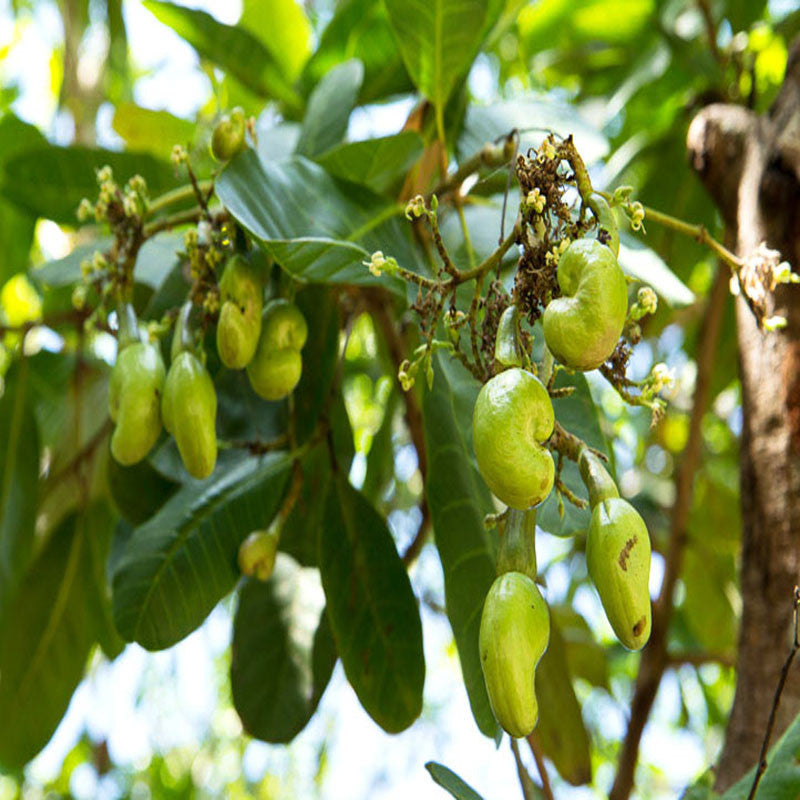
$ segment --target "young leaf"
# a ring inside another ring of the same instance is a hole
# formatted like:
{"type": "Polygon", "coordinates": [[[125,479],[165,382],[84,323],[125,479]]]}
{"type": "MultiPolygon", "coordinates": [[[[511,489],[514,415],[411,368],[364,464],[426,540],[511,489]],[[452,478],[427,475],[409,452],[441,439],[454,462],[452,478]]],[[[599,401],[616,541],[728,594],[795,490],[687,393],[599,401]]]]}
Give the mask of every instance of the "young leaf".
{"type": "Polygon", "coordinates": [[[450,769],[436,762],[431,761],[425,764],[426,768],[435,782],[451,794],[457,800],[484,800],[481,796],[457,775],[450,769]]]}
{"type": "Polygon", "coordinates": [[[444,573],[446,606],[458,650],[465,685],[474,717],[480,730],[489,737],[495,737],[499,730],[490,707],[480,663],[478,643],[481,614],[485,597],[495,577],[494,555],[483,521],[484,515],[493,510],[490,494],[475,468],[471,439],[472,409],[479,386],[459,365],[436,355],[433,360],[435,377],[432,391],[424,392],[423,416],[428,458],[427,496],[432,515],[434,534],[444,573]]]}
{"type": "Polygon", "coordinates": [[[173,146],[177,143],[188,147],[194,140],[199,128],[191,122],[176,116],[165,110],[154,110],[142,107],[130,102],[123,102],[116,106],[111,126],[125,142],[129,149],[141,152],[147,152],[161,159],[168,160],[173,146]]]}
{"type": "Polygon", "coordinates": [[[334,476],[327,500],[325,516],[319,535],[319,563],[327,604],[327,614],[344,670],[363,707],[384,730],[393,733],[406,729],[420,715],[425,672],[420,615],[410,582],[385,521],[357,490],[352,488],[343,474],[334,476]]]}
{"type": "Polygon", "coordinates": [[[309,99],[297,147],[298,154],[310,157],[314,157],[328,150],[341,142],[346,133],[350,114],[356,102],[364,73],[364,68],[360,61],[353,59],[336,66],[328,72],[315,88],[309,99]]]}
{"type": "Polygon", "coordinates": [[[247,458],[228,470],[218,470],[210,479],[185,485],[146,523],[135,530],[116,566],[113,577],[113,605],[115,624],[126,641],[136,641],[149,650],[163,649],[179,641],[200,625],[219,600],[232,589],[238,576],[236,561],[239,544],[251,531],[266,528],[274,516],[284,492],[290,467],[289,459],[285,455],[269,454],[261,458],[247,458]]]}
{"type": "Polygon", "coordinates": [[[317,570],[299,567],[290,557],[279,554],[271,577],[266,583],[247,578],[241,590],[233,627],[231,685],[234,705],[248,733],[257,738],[272,743],[288,743],[303,729],[313,714],[331,675],[336,659],[324,613],[324,598],[317,570]]]}
{"type": "Polygon", "coordinates": [[[29,382],[29,362],[24,358],[18,366],[11,369],[5,376],[5,388],[0,400],[0,507],[0,621],[3,617],[10,597],[21,579],[30,559],[34,536],[37,507],[39,463],[39,435],[34,415],[29,382]]]}

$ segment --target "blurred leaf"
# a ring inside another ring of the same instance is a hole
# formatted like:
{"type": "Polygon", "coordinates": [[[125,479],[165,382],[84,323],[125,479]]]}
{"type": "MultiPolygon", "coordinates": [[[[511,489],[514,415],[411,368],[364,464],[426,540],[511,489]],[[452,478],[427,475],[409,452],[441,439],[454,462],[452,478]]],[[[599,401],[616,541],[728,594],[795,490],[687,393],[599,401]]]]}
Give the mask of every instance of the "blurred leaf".
{"type": "Polygon", "coordinates": [[[247,578],[241,589],[233,626],[231,670],[231,686],[234,705],[248,733],[256,738],[272,743],[288,743],[304,728],[313,714],[332,673],[336,655],[324,612],[324,596],[317,570],[300,567],[289,557],[279,553],[272,576],[266,583],[247,578]]]}
{"type": "Polygon", "coordinates": [[[368,0],[345,0],[337,5],[333,17],[321,34],[319,45],[305,69],[304,84],[308,87],[315,86],[332,67],[350,58],[357,58],[363,63],[365,72],[359,100],[360,104],[374,102],[413,89],[395,41],[384,4],[368,0]]]}
{"type": "Polygon", "coordinates": [[[625,273],[650,286],[665,300],[673,307],[678,308],[690,305],[695,301],[694,293],[671,271],[667,265],[655,252],[632,237],[622,234],[619,252],[619,263],[625,273]]]}
{"type": "Polygon", "coordinates": [[[25,358],[6,373],[3,393],[0,397],[0,492],[0,621],[4,618],[10,598],[22,578],[31,556],[37,511],[39,464],[39,438],[30,395],[29,362],[25,358]]]}
{"type": "Polygon", "coordinates": [[[377,504],[383,491],[394,475],[394,456],[393,437],[395,410],[400,400],[397,391],[393,388],[385,407],[384,414],[380,427],[373,437],[367,457],[367,463],[365,476],[361,491],[370,502],[377,504]]]}
{"type": "Polygon", "coordinates": [[[299,75],[311,52],[312,38],[312,30],[303,5],[295,0],[245,0],[243,12],[239,24],[260,39],[272,54],[284,74],[290,81],[294,81],[299,75]]]}
{"type": "Polygon", "coordinates": [[[167,478],[157,471],[147,459],[132,466],[121,466],[110,454],[107,460],[107,478],[111,497],[116,507],[124,518],[134,525],[140,525],[156,513],[173,494],[179,488],[179,484],[167,478]]]}
{"type": "Polygon", "coordinates": [[[453,796],[457,800],[482,800],[484,799],[450,769],[436,762],[431,761],[425,764],[426,768],[435,782],[453,796]]]}
{"type": "Polygon", "coordinates": [[[430,507],[436,544],[440,557],[444,576],[446,607],[458,650],[462,673],[473,714],[480,730],[489,737],[495,737],[499,730],[490,707],[480,663],[478,641],[481,613],[485,597],[495,577],[494,553],[483,522],[484,515],[494,510],[489,492],[478,473],[474,461],[471,435],[473,405],[479,389],[477,382],[457,362],[436,355],[433,359],[435,375],[432,391],[425,392],[423,400],[423,419],[428,458],[427,496],[430,507]]]}
{"type": "Polygon", "coordinates": [[[550,131],[562,136],[573,134],[577,148],[588,165],[605,157],[610,149],[606,137],[584,119],[575,107],[550,96],[530,93],[512,100],[499,102],[485,107],[470,105],[467,110],[463,128],[457,144],[457,156],[462,160],[478,152],[483,145],[509,133],[515,128],[520,131],[519,153],[525,153],[528,148],[537,146],[550,131]]]}
{"type": "Polygon", "coordinates": [[[125,142],[130,150],[149,153],[166,161],[170,157],[173,146],[178,144],[191,149],[191,144],[195,139],[197,127],[194,123],[176,116],[165,110],[152,110],[129,102],[118,104],[114,112],[112,127],[125,142]]]}
{"type": "MultiPolygon", "coordinates": [[[[582,439],[590,446],[604,453],[609,453],[608,443],[600,428],[600,418],[585,378],[581,373],[568,374],[565,370],[558,370],[555,384],[556,388],[574,386],[576,390],[568,397],[555,399],[553,404],[557,419],[567,430],[582,439]]],[[[591,514],[589,508],[581,509],[564,499],[564,517],[559,514],[555,489],[539,508],[537,515],[537,526],[556,536],[568,536],[588,527],[591,514]]],[[[575,463],[564,458],[561,480],[578,496],[587,499],[588,495],[575,463]]],[[[537,327],[535,336],[540,344],[542,340],[541,329],[537,327]]]]}
{"type": "Polygon", "coordinates": [[[14,611],[0,628],[0,738],[0,764],[10,770],[20,768],[43,748],[50,738],[67,709],[71,696],[81,679],[88,654],[97,634],[92,608],[94,586],[89,541],[94,534],[92,517],[90,513],[85,515],[69,515],[55,531],[31,566],[13,601],[14,611]]]}
{"type": "Polygon", "coordinates": [[[353,59],[340,64],[333,68],[323,77],[309,97],[297,147],[297,153],[304,156],[313,157],[325,152],[341,142],[346,135],[350,114],[356,102],[364,74],[364,68],[360,61],[353,59]]]}
{"type": "Polygon", "coordinates": [[[79,146],[67,147],[50,145],[26,150],[5,162],[0,179],[0,193],[35,215],[70,225],[77,224],[76,210],[82,198],[97,198],[96,171],[105,165],[111,166],[116,180],[122,184],[137,173],[146,180],[151,197],[175,187],[176,181],[173,171],[166,162],[159,161],[147,154],[127,153],[79,146]]]}
{"type": "Polygon", "coordinates": [[[29,255],[34,238],[35,226],[35,218],[25,211],[20,209],[0,196],[0,240],[3,244],[3,256],[0,260],[0,287],[13,275],[28,269],[29,255]]]}
{"type": "Polygon", "coordinates": [[[589,738],[581,714],[581,709],[573,688],[567,657],[566,646],[558,625],[551,612],[550,640],[547,649],[540,661],[535,674],[536,697],[539,703],[539,719],[536,731],[544,754],[550,758],[562,778],[573,786],[580,786],[591,782],[592,772],[589,738]]]}
{"type": "Polygon", "coordinates": [[[283,164],[261,162],[253,151],[245,151],[228,165],[218,180],[216,187],[220,200],[241,225],[251,233],[285,270],[301,281],[336,284],[379,285],[405,297],[405,285],[390,276],[373,277],[364,264],[377,249],[395,257],[404,267],[413,269],[417,259],[401,210],[362,188],[337,183],[319,166],[299,157],[283,164]]]}
{"type": "Polygon", "coordinates": [[[550,609],[552,619],[559,628],[564,644],[569,672],[575,677],[585,680],[594,686],[610,690],[607,655],[603,646],[594,635],[586,620],[569,605],[553,605],[550,609]]]}
{"type": "Polygon", "coordinates": [[[349,485],[345,476],[340,473],[335,476],[327,499],[324,522],[319,531],[319,560],[330,625],[345,672],[363,707],[382,728],[391,733],[405,730],[420,715],[425,671],[419,610],[407,573],[397,552],[386,522],[358,492],[349,485]]]}
{"type": "Polygon", "coordinates": [[[116,567],[113,578],[113,604],[116,626],[126,641],[136,641],[149,650],[163,649],[179,641],[200,625],[219,600],[233,588],[238,575],[236,562],[239,544],[251,531],[268,527],[282,498],[289,470],[289,459],[283,455],[268,455],[261,458],[248,458],[225,472],[218,467],[210,479],[185,485],[148,522],[136,529],[116,567]]]}
{"type": "Polygon", "coordinates": [[[406,131],[395,135],[342,144],[324,153],[316,159],[331,175],[356,183],[363,184],[378,193],[384,193],[403,177],[421,155],[423,150],[422,140],[418,134],[412,131],[406,131]]]}
{"type": "Polygon", "coordinates": [[[246,87],[262,97],[281,100],[292,110],[297,111],[302,105],[302,101],[285,77],[272,54],[256,37],[243,27],[227,25],[219,22],[208,13],[157,0],[144,0],[143,5],[155,15],[157,19],[170,27],[196,49],[198,53],[226,70],[246,87]]]}
{"type": "Polygon", "coordinates": [[[272,111],[268,109],[258,120],[256,126],[257,137],[256,150],[260,159],[266,162],[271,161],[284,161],[292,157],[296,150],[300,135],[301,127],[298,123],[282,121],[276,125],[272,111]]]}
{"type": "Polygon", "coordinates": [[[458,79],[466,72],[480,45],[482,30],[487,16],[488,0],[384,0],[397,43],[411,77],[417,88],[442,111],[458,79]]]}
{"type": "Polygon", "coordinates": [[[764,12],[768,5],[767,0],[727,0],[723,7],[723,16],[729,20],[734,33],[740,31],[745,31],[755,22],[763,17],[764,12]]]}

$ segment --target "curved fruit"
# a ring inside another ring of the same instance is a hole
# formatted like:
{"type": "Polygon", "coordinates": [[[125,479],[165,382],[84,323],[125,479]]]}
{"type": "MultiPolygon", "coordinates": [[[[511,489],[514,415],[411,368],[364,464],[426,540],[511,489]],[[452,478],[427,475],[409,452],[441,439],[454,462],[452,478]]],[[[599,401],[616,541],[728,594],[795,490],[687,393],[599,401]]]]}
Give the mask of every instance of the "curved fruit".
{"type": "Polygon", "coordinates": [[[527,576],[516,572],[508,572],[496,578],[487,595],[482,613],[479,640],[482,669],[492,710],[499,723],[512,737],[526,736],[535,728],[538,718],[538,706],[535,691],[535,668],[547,648],[549,639],[549,615],[545,602],[533,580],[527,576]]]}
{"type": "Polygon", "coordinates": [[[586,447],[583,447],[578,458],[578,465],[581,477],[589,492],[589,503],[592,510],[600,501],[612,498],[618,498],[619,494],[616,484],[598,456],[586,447]]]}
{"type": "Polygon", "coordinates": [[[556,276],[563,295],[548,304],[543,315],[543,327],[546,344],[555,357],[564,365],[573,369],[585,371],[597,368],[614,352],[627,316],[627,288],[624,275],[612,251],[595,239],[580,239],[571,243],[559,260],[556,276]]]}
{"type": "Polygon", "coordinates": [[[238,564],[242,574],[254,577],[261,581],[267,581],[273,572],[275,563],[279,539],[279,534],[277,530],[272,529],[265,531],[253,531],[241,544],[238,551],[238,564]]]}
{"type": "Polygon", "coordinates": [[[162,406],[162,415],[165,428],[175,438],[183,463],[189,474],[198,479],[206,478],[213,472],[217,454],[217,444],[215,424],[217,399],[213,383],[205,367],[195,355],[187,350],[174,357],[166,378],[162,406]]]}
{"type": "Polygon", "coordinates": [[[268,400],[279,400],[291,393],[299,382],[302,371],[302,358],[300,352],[306,341],[308,331],[306,321],[299,309],[293,304],[281,299],[269,301],[263,312],[261,333],[255,355],[246,369],[251,385],[258,395],[268,400]]]}
{"type": "Polygon", "coordinates": [[[499,320],[495,343],[495,360],[504,367],[523,367],[523,362],[517,329],[519,317],[517,306],[513,304],[504,310],[499,320]]]}
{"type": "Polygon", "coordinates": [[[111,440],[111,452],[116,461],[125,466],[133,465],[146,457],[159,437],[162,425],[160,411],[161,399],[165,378],[165,367],[158,348],[148,343],[135,342],[122,349],[112,370],[109,383],[109,415],[116,425],[111,440]]]}
{"type": "Polygon", "coordinates": [[[481,388],[475,404],[473,416],[473,443],[479,469],[490,489],[500,500],[513,508],[526,509],[543,501],[551,490],[554,482],[554,466],[551,454],[542,444],[552,433],[554,425],[554,411],[545,386],[533,374],[518,368],[511,368],[493,377],[481,388]]]}
{"type": "Polygon", "coordinates": [[[236,107],[227,115],[223,115],[215,127],[212,136],[211,147],[214,157],[221,161],[228,161],[244,147],[245,123],[245,115],[242,108],[236,107]]]}
{"type": "Polygon", "coordinates": [[[216,334],[217,347],[222,363],[232,369],[242,369],[249,364],[255,353],[261,330],[262,298],[262,286],[258,274],[242,256],[236,255],[228,260],[219,283],[221,308],[216,334]]]}
{"type": "Polygon", "coordinates": [[[586,552],[588,571],[601,599],[606,615],[617,637],[627,649],[640,650],[649,639],[651,625],[651,608],[649,590],[649,576],[651,549],[648,531],[642,518],[628,502],[619,498],[608,498],[598,503],[593,509],[587,537],[586,552]]]}

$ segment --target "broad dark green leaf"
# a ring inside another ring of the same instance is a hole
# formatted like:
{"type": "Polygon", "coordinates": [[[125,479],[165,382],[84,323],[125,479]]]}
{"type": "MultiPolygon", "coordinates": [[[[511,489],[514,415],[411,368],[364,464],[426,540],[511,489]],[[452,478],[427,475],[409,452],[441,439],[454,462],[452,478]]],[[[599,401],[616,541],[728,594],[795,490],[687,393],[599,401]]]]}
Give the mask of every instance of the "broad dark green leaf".
{"type": "Polygon", "coordinates": [[[313,158],[340,143],[346,135],[350,114],[356,102],[364,74],[364,68],[360,61],[353,59],[336,66],[327,73],[315,88],[309,98],[297,147],[298,154],[313,158]]]}
{"type": "Polygon", "coordinates": [[[418,607],[408,576],[397,552],[386,522],[340,472],[334,479],[327,500],[324,521],[319,534],[319,560],[330,625],[345,672],[363,707],[378,724],[388,732],[399,732],[411,725],[421,712],[425,667],[422,645],[422,630],[418,607]]]}
{"type": "Polygon", "coordinates": [[[238,24],[253,33],[270,51],[284,74],[290,80],[297,79],[311,52],[312,38],[312,29],[303,5],[293,0],[245,0],[242,16],[238,24]]]}
{"type": "Polygon", "coordinates": [[[303,83],[307,91],[318,83],[333,66],[351,58],[357,58],[364,64],[365,74],[359,99],[359,103],[370,103],[396,94],[413,91],[413,87],[397,47],[384,4],[368,0],[345,0],[337,5],[333,17],[321,34],[319,45],[306,67],[303,77],[303,83]]]}
{"type": "Polygon", "coordinates": [[[95,175],[96,171],[105,165],[111,166],[116,180],[123,184],[136,173],[146,180],[150,194],[154,196],[175,186],[176,180],[173,171],[169,165],[146,154],[127,153],[79,146],[63,147],[49,145],[27,150],[5,162],[0,179],[0,193],[32,214],[72,225],[77,224],[76,211],[82,197],[96,198],[98,191],[95,175]]]}
{"type": "Polygon", "coordinates": [[[423,403],[423,420],[428,457],[427,496],[431,511],[435,539],[444,572],[446,606],[458,650],[463,677],[473,714],[480,730],[489,737],[495,737],[499,730],[490,707],[480,663],[478,640],[481,614],[485,597],[495,577],[495,554],[483,522],[484,515],[493,510],[491,497],[474,464],[471,434],[472,409],[479,388],[477,383],[458,363],[438,356],[434,357],[435,378],[432,391],[425,392],[423,403]]]}
{"type": "Polygon", "coordinates": [[[378,193],[384,193],[406,174],[423,153],[423,143],[421,137],[413,131],[406,131],[395,135],[343,144],[325,152],[316,159],[331,175],[355,183],[363,184],[378,193]]]}
{"type": "Polygon", "coordinates": [[[551,618],[560,630],[566,651],[566,658],[570,673],[575,677],[583,679],[592,685],[610,690],[607,654],[602,644],[598,641],[585,619],[569,605],[559,605],[550,607],[551,618]]]}
{"type": "Polygon", "coordinates": [[[272,54],[256,37],[243,27],[227,25],[219,22],[208,13],[157,0],[145,0],[144,4],[160,21],[173,29],[203,56],[226,70],[246,87],[261,97],[272,98],[285,102],[289,108],[295,111],[301,107],[302,101],[284,76],[282,71],[272,54]]]}
{"type": "Polygon", "coordinates": [[[169,479],[157,471],[147,459],[131,466],[122,466],[109,454],[107,461],[107,479],[112,500],[122,516],[134,525],[140,525],[156,513],[178,488],[179,484],[169,479]]]}
{"type": "Polygon", "coordinates": [[[457,80],[466,72],[480,45],[482,32],[488,9],[488,0],[384,0],[398,45],[410,75],[416,86],[430,101],[443,110],[457,80]]]}
{"type": "Polygon", "coordinates": [[[281,164],[261,162],[253,151],[245,151],[228,165],[217,182],[217,194],[222,202],[239,223],[253,235],[281,266],[300,281],[337,284],[380,285],[405,297],[405,288],[402,282],[386,275],[372,276],[364,264],[377,249],[394,257],[406,268],[416,269],[418,256],[410,239],[409,228],[400,209],[361,187],[337,183],[318,165],[299,157],[281,164]]]}
{"type": "Polygon", "coordinates": [[[331,675],[336,656],[324,611],[324,596],[317,570],[299,567],[291,557],[279,554],[271,577],[266,583],[247,578],[241,589],[233,627],[231,671],[231,686],[234,705],[248,733],[256,738],[272,743],[288,743],[305,727],[314,712],[331,675]]]}
{"type": "Polygon", "coordinates": [[[128,641],[136,641],[147,649],[156,650],[171,646],[200,625],[219,600],[233,588],[238,575],[236,561],[239,544],[251,531],[268,527],[282,498],[289,471],[289,461],[284,455],[268,455],[261,458],[248,458],[228,470],[220,470],[206,481],[190,483],[177,492],[154,517],[134,532],[117,564],[113,578],[113,603],[115,623],[121,635],[128,641]]]}
{"type": "Polygon", "coordinates": [[[57,727],[81,678],[89,651],[97,636],[96,618],[92,612],[95,591],[89,541],[94,532],[91,513],[84,515],[70,515],[58,527],[32,565],[14,597],[11,614],[0,628],[0,736],[0,764],[11,770],[19,768],[43,748],[57,727]]]}
{"type": "Polygon", "coordinates": [[[29,255],[35,231],[35,219],[31,214],[0,197],[0,240],[4,247],[3,257],[0,261],[0,287],[13,275],[27,269],[29,261],[29,255]]]}
{"type": "Polygon", "coordinates": [[[457,775],[451,770],[443,765],[432,761],[425,764],[426,768],[435,782],[443,788],[457,800],[484,800],[481,796],[457,775]]]}
{"type": "Polygon", "coordinates": [[[577,786],[591,782],[592,774],[589,737],[583,722],[580,706],[572,685],[572,678],[567,659],[566,645],[558,625],[551,614],[550,638],[548,646],[537,667],[535,675],[536,696],[539,704],[539,719],[536,730],[544,753],[553,763],[562,778],[572,785],[577,786]]]}
{"type": "Polygon", "coordinates": [[[165,110],[154,110],[142,107],[130,102],[118,104],[114,112],[112,126],[130,150],[149,153],[158,158],[168,160],[175,144],[190,148],[196,137],[198,129],[196,125],[189,121],[176,116],[165,110]]]}
{"type": "Polygon", "coordinates": [[[365,476],[361,491],[371,503],[378,503],[380,496],[393,476],[394,472],[394,458],[393,437],[395,417],[395,410],[399,402],[397,391],[392,391],[387,401],[383,419],[379,428],[372,440],[367,458],[367,463],[365,476]]]}
{"type": "Polygon", "coordinates": [[[37,507],[39,464],[39,438],[31,396],[28,361],[24,358],[18,366],[11,369],[5,377],[5,387],[0,398],[0,518],[0,620],[4,617],[9,599],[22,577],[31,555],[34,536],[37,507]]]}

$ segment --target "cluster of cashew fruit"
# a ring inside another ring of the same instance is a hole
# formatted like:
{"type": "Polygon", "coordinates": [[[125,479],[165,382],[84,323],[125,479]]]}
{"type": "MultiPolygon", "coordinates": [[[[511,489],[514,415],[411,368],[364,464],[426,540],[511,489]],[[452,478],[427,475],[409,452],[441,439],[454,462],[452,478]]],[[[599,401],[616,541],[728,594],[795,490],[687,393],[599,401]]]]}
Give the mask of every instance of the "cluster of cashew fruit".
{"type": "MultiPolygon", "coordinates": [[[[550,623],[548,608],[537,587],[534,541],[536,508],[554,488],[554,462],[547,445],[556,421],[548,389],[529,369],[517,335],[517,309],[512,305],[500,319],[494,358],[504,369],[482,386],[473,409],[473,440],[478,469],[495,496],[509,507],[500,539],[496,578],[487,595],[482,614],[479,643],[483,672],[492,709],[501,727],[516,738],[530,734],[538,722],[538,708],[534,684],[536,666],[549,645],[550,623]]],[[[618,237],[609,207],[598,194],[588,200],[600,226],[600,239],[572,241],[560,257],[556,273],[562,296],[549,302],[543,316],[545,344],[558,361],[567,369],[585,371],[598,367],[614,352],[627,315],[627,282],[617,262],[618,237]]],[[[580,473],[588,491],[591,516],[586,545],[588,571],[616,637],[627,649],[639,650],[649,639],[651,620],[649,588],[650,542],[645,523],[635,509],[619,496],[616,485],[599,457],[584,445],[576,455],[580,473]]]]}
{"type": "MultiPolygon", "coordinates": [[[[201,480],[213,472],[217,458],[216,414],[217,398],[214,384],[205,364],[205,355],[190,322],[193,306],[190,300],[180,309],[173,337],[170,368],[166,371],[158,343],[143,342],[133,307],[124,303],[119,312],[119,347],[117,360],[111,374],[109,389],[109,412],[115,427],[111,441],[112,456],[121,464],[132,465],[145,458],[158,440],[162,426],[175,439],[183,464],[190,475],[201,480]]],[[[307,338],[306,321],[298,308],[284,299],[273,299],[264,306],[262,280],[257,270],[241,255],[233,255],[228,259],[219,282],[220,312],[216,332],[217,350],[222,363],[230,369],[246,369],[251,386],[258,395],[269,400],[279,400],[290,394],[299,382],[302,371],[301,351],[307,338]]]]}

